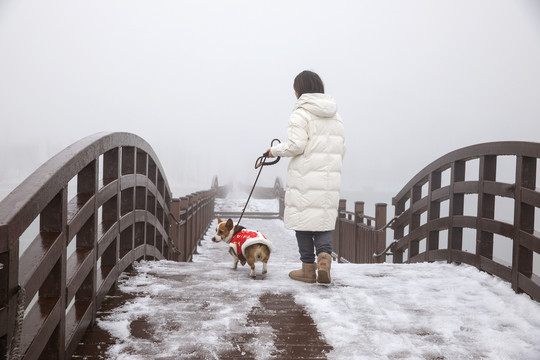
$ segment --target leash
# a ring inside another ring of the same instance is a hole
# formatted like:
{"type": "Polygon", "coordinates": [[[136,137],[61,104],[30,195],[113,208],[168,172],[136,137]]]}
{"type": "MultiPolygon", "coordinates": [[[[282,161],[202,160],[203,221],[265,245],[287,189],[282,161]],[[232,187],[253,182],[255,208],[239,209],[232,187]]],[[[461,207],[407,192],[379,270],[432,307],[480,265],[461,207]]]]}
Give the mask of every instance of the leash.
{"type": "MultiPolygon", "coordinates": [[[[279,156],[275,159],[277,160],[270,161],[266,161],[269,156],[269,152],[265,152],[262,156],[258,157],[255,163],[255,169],[260,168],[252,188],[240,217],[236,225],[238,227],[243,216],[251,197],[254,190],[257,182],[264,166],[271,165],[273,165],[279,162],[281,158],[279,156]]],[[[281,143],[279,139],[273,139],[271,143],[271,147],[273,146],[274,142],[281,143]]]]}

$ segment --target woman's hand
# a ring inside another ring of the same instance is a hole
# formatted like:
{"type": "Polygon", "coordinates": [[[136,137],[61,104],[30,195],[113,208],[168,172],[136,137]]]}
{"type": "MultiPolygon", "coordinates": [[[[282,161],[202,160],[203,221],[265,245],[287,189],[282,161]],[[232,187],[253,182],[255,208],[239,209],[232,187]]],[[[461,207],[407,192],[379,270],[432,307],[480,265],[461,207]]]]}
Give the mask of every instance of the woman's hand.
{"type": "Polygon", "coordinates": [[[271,152],[270,149],[271,151],[270,147],[267,151],[268,155],[267,157],[270,158],[274,158],[274,157],[271,152]]]}

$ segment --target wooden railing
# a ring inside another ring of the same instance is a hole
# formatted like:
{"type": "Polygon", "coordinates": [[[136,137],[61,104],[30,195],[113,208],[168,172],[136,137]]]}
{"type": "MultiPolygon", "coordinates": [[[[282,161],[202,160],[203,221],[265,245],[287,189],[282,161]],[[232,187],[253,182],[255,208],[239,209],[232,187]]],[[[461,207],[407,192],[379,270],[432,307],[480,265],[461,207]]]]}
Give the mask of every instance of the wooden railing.
{"type": "Polygon", "coordinates": [[[384,229],[386,222],[386,213],[387,205],[382,203],[375,206],[375,217],[371,217],[364,214],[364,202],[359,201],[355,202],[354,212],[346,211],[346,200],[341,199],[339,205],[338,217],[333,235],[333,247],[335,256],[339,262],[345,261],[355,263],[373,263],[384,262],[384,257],[374,257],[373,255],[382,252],[386,245],[386,229],[384,229]]]}
{"type": "Polygon", "coordinates": [[[395,242],[392,248],[394,263],[444,260],[450,262],[467,263],[510,282],[515,291],[528,293],[535,300],[540,300],[540,278],[533,273],[533,261],[540,253],[540,237],[534,230],[535,210],[540,207],[540,193],[536,188],[537,164],[540,157],[540,144],[521,142],[498,142],[471,146],[450,153],[433,162],[416,175],[392,200],[397,218],[393,226],[395,242]],[[494,235],[496,241],[508,241],[512,250],[511,263],[507,264],[494,256],[494,235]],[[509,155],[512,165],[510,181],[504,182],[497,179],[498,162],[509,155]],[[512,201],[513,219],[508,222],[495,218],[495,213],[504,203],[500,199],[512,201]],[[474,249],[464,249],[464,229],[472,229],[475,239],[474,249]],[[463,212],[469,195],[477,207],[471,212],[463,212]],[[466,169],[475,168],[471,163],[476,163],[478,169],[471,174],[466,169]]]}
{"type": "Polygon", "coordinates": [[[181,261],[191,261],[193,254],[195,254],[198,246],[214,217],[215,190],[211,189],[206,191],[197,192],[178,199],[172,199],[171,208],[171,212],[172,224],[170,232],[175,251],[175,255],[174,260],[181,261]]]}
{"type": "Polygon", "coordinates": [[[114,285],[122,271],[136,260],[142,258],[169,259],[189,259],[212,218],[213,204],[213,191],[197,193],[178,200],[173,200],[162,168],[153,150],[143,139],[129,133],[100,133],[83,139],[67,148],[51,159],[32,174],[0,203],[0,357],[32,359],[43,358],[59,359],[70,358],[87,327],[95,321],[96,312],[110,288],[114,285]],[[19,252],[20,240],[34,224],[34,219],[39,225],[26,250],[19,252]],[[169,235],[171,221],[175,224],[173,237],[169,235]],[[77,189],[71,194],[72,183],[77,189]]]}

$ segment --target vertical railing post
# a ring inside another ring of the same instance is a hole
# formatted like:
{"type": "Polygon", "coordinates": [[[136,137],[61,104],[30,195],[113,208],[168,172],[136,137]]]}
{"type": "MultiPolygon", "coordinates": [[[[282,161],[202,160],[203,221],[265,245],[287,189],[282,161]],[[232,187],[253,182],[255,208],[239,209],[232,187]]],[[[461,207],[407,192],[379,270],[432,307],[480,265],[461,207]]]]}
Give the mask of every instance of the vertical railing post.
{"type": "Polygon", "coordinates": [[[208,200],[206,196],[206,192],[205,191],[201,191],[200,195],[201,201],[200,199],[201,203],[200,212],[201,212],[200,219],[200,223],[199,244],[202,244],[202,241],[204,236],[206,220],[206,209],[208,200]]]}
{"type": "Polygon", "coordinates": [[[479,173],[478,200],[477,211],[478,209],[476,229],[477,227],[476,244],[476,257],[477,267],[480,267],[481,263],[481,256],[492,260],[493,256],[493,243],[494,235],[490,232],[482,231],[484,219],[494,219],[495,201],[495,195],[485,193],[485,183],[488,181],[496,181],[496,174],[497,156],[480,156],[479,173]]]}
{"type": "Polygon", "coordinates": [[[203,211],[202,213],[203,207],[203,193],[198,191],[197,196],[197,233],[196,235],[197,239],[197,243],[200,247],[202,240],[203,234],[203,211]]]}
{"type": "MultiPolygon", "coordinates": [[[[121,173],[123,177],[128,177],[135,178],[135,163],[136,159],[135,154],[136,149],[131,146],[124,146],[121,150],[121,173]]],[[[134,248],[134,225],[132,223],[122,231],[120,239],[120,257],[122,258],[134,248]]],[[[136,185],[135,187],[129,187],[122,191],[122,212],[124,214],[135,211],[137,207],[136,185]]],[[[164,248],[160,247],[158,251],[162,252],[164,248]]]]}
{"type": "Polygon", "coordinates": [[[193,214],[194,204],[193,206],[194,196],[189,194],[187,197],[188,200],[187,217],[186,241],[188,245],[188,252],[189,252],[187,261],[191,261],[193,254],[197,252],[194,248],[193,232],[193,228],[194,218],[193,214]]]}
{"type": "Polygon", "coordinates": [[[337,227],[336,225],[337,231],[335,231],[335,236],[337,233],[337,247],[334,242],[334,248],[338,247],[337,248],[337,261],[341,263],[341,257],[343,249],[343,226],[342,219],[344,219],[346,215],[345,216],[346,206],[346,200],[344,199],[340,199],[339,201],[338,210],[337,227]]]}
{"type": "Polygon", "coordinates": [[[180,219],[182,222],[182,227],[179,232],[180,234],[180,242],[181,244],[179,248],[183,253],[182,257],[183,261],[188,261],[190,254],[189,246],[188,241],[187,223],[188,217],[189,199],[186,197],[180,197],[180,208],[181,214],[180,219]]]}
{"type": "Polygon", "coordinates": [[[536,184],[537,159],[528,157],[518,156],[516,164],[516,182],[514,198],[515,199],[514,212],[514,221],[515,235],[513,241],[513,252],[512,275],[511,279],[512,287],[516,292],[521,292],[520,283],[520,276],[531,278],[533,271],[533,251],[521,244],[521,232],[532,234],[534,233],[535,207],[522,202],[522,188],[531,189],[535,190],[536,184]]]}
{"type": "Polygon", "coordinates": [[[0,228],[3,238],[7,241],[4,243],[8,244],[8,252],[4,263],[5,267],[2,271],[5,273],[5,277],[7,280],[6,287],[1,289],[4,293],[1,295],[6,299],[7,309],[7,327],[6,352],[18,345],[13,343],[14,337],[14,331],[16,328],[17,308],[18,300],[19,272],[19,243],[10,236],[8,225],[0,228]]]}
{"type": "Polygon", "coordinates": [[[199,198],[199,194],[196,192],[192,194],[192,216],[193,220],[192,227],[192,239],[195,249],[197,249],[198,245],[198,237],[199,231],[198,227],[199,221],[199,213],[198,209],[200,205],[199,198]]]}
{"type": "Polygon", "coordinates": [[[84,198],[94,196],[93,203],[93,214],[88,221],[77,234],[76,246],[77,250],[89,250],[93,252],[92,264],[92,269],[80,288],[75,297],[76,301],[89,301],[91,304],[92,317],[91,324],[94,324],[97,314],[96,295],[97,291],[97,216],[98,212],[96,195],[98,190],[98,160],[94,159],[93,161],[80,171],[77,177],[77,197],[84,198]]]}
{"type": "Polygon", "coordinates": [[[212,194],[213,192],[214,191],[210,190],[205,192],[205,202],[206,204],[204,214],[205,214],[204,219],[205,228],[204,230],[205,234],[212,220],[212,211],[211,209],[213,205],[213,199],[212,194]]]}
{"type": "Polygon", "coordinates": [[[0,336],[0,355],[7,354],[9,348],[13,345],[12,342],[16,320],[17,298],[18,275],[19,267],[19,244],[15,241],[11,241],[8,230],[8,224],[0,224],[0,243],[4,247],[0,255],[0,312],[6,321],[0,323],[0,334],[5,333],[5,336],[0,336]]]}
{"type": "Polygon", "coordinates": [[[353,255],[351,261],[355,263],[362,263],[366,262],[366,239],[361,236],[361,231],[360,227],[363,223],[364,207],[364,201],[355,201],[355,207],[354,214],[355,224],[353,244],[353,255]]]}
{"type": "MultiPolygon", "coordinates": [[[[397,216],[401,215],[405,210],[405,199],[398,199],[394,204],[395,211],[393,215],[397,216]]],[[[404,237],[404,226],[399,224],[394,230],[394,240],[398,240],[404,237]]],[[[403,263],[403,250],[398,250],[396,249],[393,253],[393,263],[403,263]]],[[[393,199],[393,202],[397,200],[393,199]]]]}
{"type": "MultiPolygon", "coordinates": [[[[413,209],[416,202],[421,199],[421,186],[416,185],[411,188],[410,195],[410,202],[409,225],[409,234],[413,232],[413,231],[420,226],[420,214],[414,213],[413,209]]],[[[413,241],[409,239],[409,244],[408,248],[409,250],[407,262],[409,263],[411,258],[419,254],[419,241],[413,241]]]]}
{"type": "Polygon", "coordinates": [[[214,218],[215,198],[215,190],[212,189],[208,191],[207,195],[209,198],[206,213],[206,217],[205,224],[207,224],[205,231],[208,229],[214,218]]]}
{"type": "Polygon", "coordinates": [[[203,237],[211,221],[211,213],[210,208],[212,203],[211,192],[212,191],[205,191],[204,194],[204,201],[205,205],[203,211],[204,216],[203,217],[203,237]]]}
{"type": "MultiPolygon", "coordinates": [[[[375,212],[375,230],[381,229],[386,225],[387,219],[387,204],[383,203],[378,203],[374,206],[376,207],[375,212]]],[[[382,231],[376,233],[375,238],[376,236],[375,247],[374,252],[378,254],[383,252],[386,246],[386,230],[382,231]]],[[[385,257],[381,256],[381,257],[377,258],[377,263],[385,262],[385,257]]],[[[374,262],[372,255],[373,254],[369,255],[370,260],[371,259],[370,263],[374,262]]]]}
{"type": "MultiPolygon", "coordinates": [[[[67,262],[66,241],[65,241],[67,225],[67,186],[63,186],[65,187],[54,197],[40,214],[40,233],[49,233],[59,241],[62,245],[62,253],[58,261],[54,266],[39,289],[39,298],[52,298],[60,302],[60,308],[65,309],[66,305],[66,272],[67,262]]],[[[49,359],[64,359],[65,345],[65,311],[61,311],[57,331],[53,332],[44,352],[49,359]]],[[[95,286],[91,290],[95,288],[95,286]]]]}
{"type": "Polygon", "coordinates": [[[453,262],[457,253],[461,251],[463,238],[463,228],[454,226],[454,216],[463,216],[464,206],[464,194],[455,194],[455,183],[460,182],[465,180],[465,161],[457,161],[452,164],[451,169],[450,196],[450,205],[448,240],[448,262],[453,262]]]}
{"type": "Polygon", "coordinates": [[[171,226],[170,231],[171,240],[173,244],[182,254],[175,254],[175,261],[179,261],[184,254],[181,247],[180,240],[180,223],[178,222],[180,218],[180,199],[172,198],[170,204],[170,210],[173,217],[171,226]]]}
{"type": "Polygon", "coordinates": [[[197,208],[198,204],[197,197],[197,193],[195,192],[189,195],[190,199],[190,206],[191,212],[190,210],[191,224],[191,231],[190,240],[192,245],[192,249],[196,249],[197,247],[197,208]]]}
{"type": "MultiPolygon", "coordinates": [[[[103,154],[103,185],[106,185],[120,178],[121,173],[120,164],[120,149],[116,147],[103,154]]],[[[121,182],[117,181],[116,188],[116,196],[111,200],[105,203],[102,210],[102,224],[113,224],[120,220],[121,214],[121,182]]],[[[104,252],[101,257],[101,267],[111,269],[117,265],[119,257],[120,236],[118,234],[113,241],[104,252]]]]}
{"type": "Polygon", "coordinates": [[[211,190],[211,203],[209,209],[209,215],[208,224],[210,225],[213,220],[215,217],[215,212],[214,214],[215,206],[216,190],[211,190]]]}
{"type": "Polygon", "coordinates": [[[439,249],[439,230],[432,230],[431,226],[433,221],[440,218],[440,202],[432,200],[433,196],[433,192],[441,187],[441,171],[438,170],[431,173],[429,180],[428,203],[428,235],[426,241],[426,256],[425,260],[430,262],[431,251],[439,249]]]}

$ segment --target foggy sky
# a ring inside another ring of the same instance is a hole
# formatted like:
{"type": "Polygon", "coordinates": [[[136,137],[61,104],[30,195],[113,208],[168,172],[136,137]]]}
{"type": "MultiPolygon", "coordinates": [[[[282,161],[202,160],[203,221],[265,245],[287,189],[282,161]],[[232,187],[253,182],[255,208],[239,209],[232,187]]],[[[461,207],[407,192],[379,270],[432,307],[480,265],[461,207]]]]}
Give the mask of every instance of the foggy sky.
{"type": "MultiPolygon", "coordinates": [[[[374,192],[396,194],[417,172],[439,157],[458,148],[483,142],[509,140],[540,141],[540,5],[534,0],[298,1],[208,1],[150,0],[72,1],[4,0],[0,2],[0,184],[13,187],[54,154],[83,137],[100,131],[127,131],[139,135],[151,144],[163,165],[174,196],[183,196],[183,191],[207,189],[216,173],[222,183],[233,179],[251,184],[257,175],[252,165],[274,137],[286,140],[286,125],[295,101],[292,83],[296,74],[305,69],[317,71],[325,83],[327,93],[335,97],[346,128],[347,151],[343,171],[343,189],[358,191],[367,198],[374,192]]],[[[271,185],[277,175],[284,179],[288,159],[273,168],[265,168],[260,184],[271,185]]],[[[375,201],[391,202],[387,197],[375,201]]]]}

